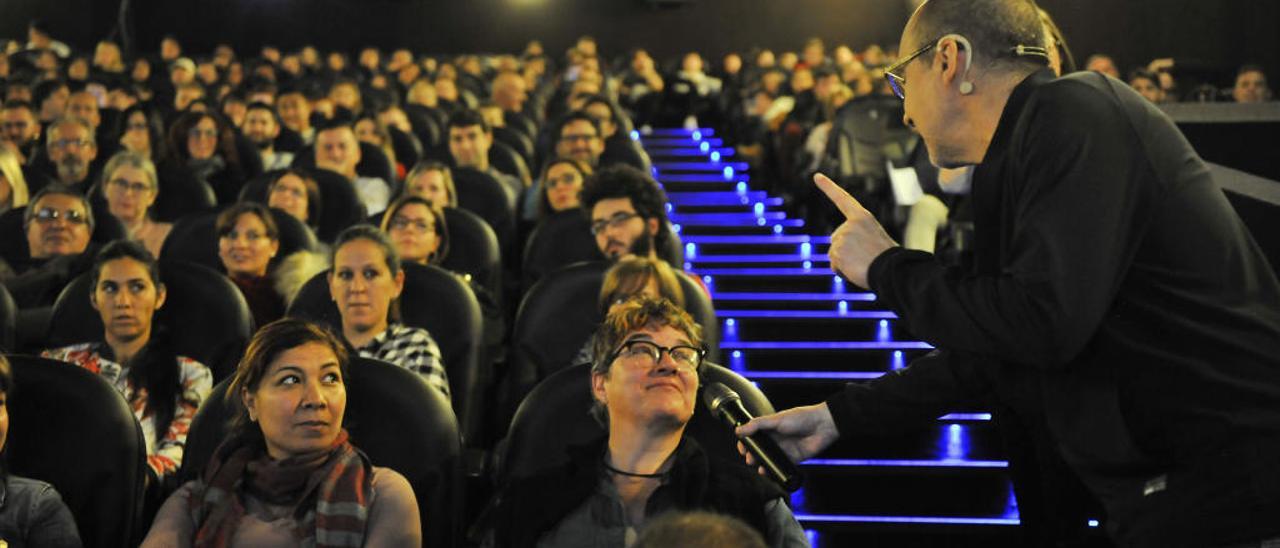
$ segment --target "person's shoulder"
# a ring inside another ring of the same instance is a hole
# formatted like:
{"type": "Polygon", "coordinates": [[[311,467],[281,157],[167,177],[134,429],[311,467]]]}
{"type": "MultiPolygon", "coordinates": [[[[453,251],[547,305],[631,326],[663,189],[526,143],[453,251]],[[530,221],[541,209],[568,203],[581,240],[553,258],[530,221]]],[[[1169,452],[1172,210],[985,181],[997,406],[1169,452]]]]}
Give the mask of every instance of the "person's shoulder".
{"type": "Polygon", "coordinates": [[[413,496],[413,490],[411,485],[406,477],[394,469],[387,467],[373,466],[370,479],[373,490],[378,493],[383,494],[402,495],[406,493],[411,497],[413,496]]]}
{"type": "Polygon", "coordinates": [[[9,475],[5,480],[7,493],[10,497],[20,493],[25,496],[34,497],[47,497],[55,499],[61,498],[52,484],[41,480],[13,475],[9,475]]]}
{"type": "Polygon", "coordinates": [[[421,327],[410,326],[402,324],[393,324],[391,334],[393,339],[408,341],[434,344],[434,340],[429,331],[421,327]]]}
{"type": "Polygon", "coordinates": [[[1074,110],[1078,116],[1082,110],[1096,110],[1109,111],[1116,108],[1117,98],[1113,83],[1121,83],[1096,72],[1084,71],[1061,76],[1037,86],[1030,98],[1037,110],[1052,109],[1061,109],[1069,113],[1074,110]]]}
{"type": "Polygon", "coordinates": [[[190,357],[180,355],[176,357],[183,379],[191,379],[207,377],[211,378],[212,374],[210,368],[204,364],[190,357]]]}

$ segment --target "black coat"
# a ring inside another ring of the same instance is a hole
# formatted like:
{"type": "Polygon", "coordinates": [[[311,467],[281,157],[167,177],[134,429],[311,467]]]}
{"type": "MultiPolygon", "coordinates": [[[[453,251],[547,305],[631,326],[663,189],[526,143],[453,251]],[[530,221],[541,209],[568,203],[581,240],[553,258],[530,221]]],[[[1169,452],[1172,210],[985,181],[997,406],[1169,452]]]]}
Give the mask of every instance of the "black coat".
{"type": "Polygon", "coordinates": [[[1280,534],[1280,359],[1280,283],[1205,166],[1169,118],[1121,82],[1088,72],[1057,79],[1046,71],[1031,76],[1013,91],[985,158],[974,174],[975,265],[970,273],[946,269],[927,253],[894,248],[873,261],[867,279],[883,303],[901,316],[909,331],[942,349],[906,369],[863,386],[851,386],[828,402],[842,434],[881,431],[895,424],[939,415],[956,402],[975,397],[1015,410],[1027,424],[1043,426],[1035,434],[1042,445],[1055,448],[1107,509],[1110,531],[1122,544],[1137,546],[1198,546],[1226,544],[1280,534]]]}

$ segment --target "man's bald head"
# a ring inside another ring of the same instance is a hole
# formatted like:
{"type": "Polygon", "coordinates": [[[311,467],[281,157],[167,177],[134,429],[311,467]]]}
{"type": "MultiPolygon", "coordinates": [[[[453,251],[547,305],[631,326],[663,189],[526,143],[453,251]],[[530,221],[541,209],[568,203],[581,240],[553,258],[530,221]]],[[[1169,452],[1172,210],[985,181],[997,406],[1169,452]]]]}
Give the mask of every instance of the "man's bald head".
{"type": "Polygon", "coordinates": [[[973,68],[992,68],[1023,72],[1029,72],[1046,66],[1049,58],[1039,55],[1018,55],[1015,51],[1019,46],[1044,48],[1044,30],[1035,5],[1031,0],[929,0],[918,9],[907,26],[902,40],[900,54],[906,55],[947,35],[956,34],[965,37],[973,47],[973,68]]]}

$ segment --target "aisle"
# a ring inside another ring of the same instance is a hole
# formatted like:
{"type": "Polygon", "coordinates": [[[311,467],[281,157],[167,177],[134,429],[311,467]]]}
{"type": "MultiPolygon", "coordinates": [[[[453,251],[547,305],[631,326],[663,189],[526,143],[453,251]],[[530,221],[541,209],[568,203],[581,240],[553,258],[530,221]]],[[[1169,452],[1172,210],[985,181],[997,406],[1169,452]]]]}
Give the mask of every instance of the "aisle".
{"type": "MultiPolygon", "coordinates": [[[[830,237],[807,234],[803,220],[787,218],[780,199],[755,189],[746,163],[738,162],[711,129],[671,129],[635,135],[654,161],[654,175],[669,195],[668,213],[684,244],[685,270],[700,276],[712,292],[722,336],[721,353],[728,366],[757,383],[778,409],[820,402],[846,382],[873,379],[932,349],[901,330],[894,314],[878,308],[874,294],[858,291],[831,273],[826,253],[830,237]]],[[[989,414],[976,410],[959,410],[922,431],[854,443],[844,440],[827,454],[803,464],[807,485],[792,496],[793,508],[816,546],[1016,546],[1018,518],[999,438],[989,414]]]]}

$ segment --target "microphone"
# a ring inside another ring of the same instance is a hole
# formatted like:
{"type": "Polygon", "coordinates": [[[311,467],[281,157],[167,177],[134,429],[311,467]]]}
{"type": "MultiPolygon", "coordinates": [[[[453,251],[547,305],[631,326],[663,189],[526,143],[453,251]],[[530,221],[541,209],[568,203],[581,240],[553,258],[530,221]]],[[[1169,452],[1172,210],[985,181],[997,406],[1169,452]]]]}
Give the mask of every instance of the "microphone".
{"type": "MultiPolygon", "coordinates": [[[[790,492],[800,488],[802,481],[799,471],[786,454],[768,434],[762,433],[754,435],[738,437],[739,440],[771,478],[790,492]]],[[[711,383],[704,388],[703,400],[712,413],[732,428],[745,424],[753,418],[743,405],[740,396],[722,383],[711,383]]]]}

